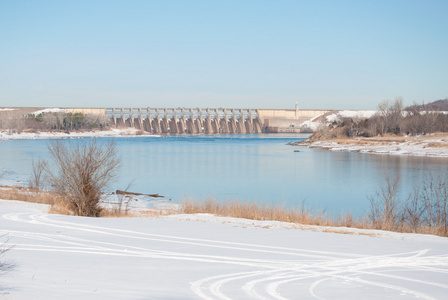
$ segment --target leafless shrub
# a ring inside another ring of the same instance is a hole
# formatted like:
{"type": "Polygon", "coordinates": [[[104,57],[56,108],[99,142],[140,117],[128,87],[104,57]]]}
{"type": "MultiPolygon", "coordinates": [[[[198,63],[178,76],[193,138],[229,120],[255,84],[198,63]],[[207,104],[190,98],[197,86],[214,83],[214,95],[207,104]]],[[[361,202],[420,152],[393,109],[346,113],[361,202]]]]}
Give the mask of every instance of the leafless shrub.
{"type": "MultiPolygon", "coordinates": [[[[128,216],[130,204],[132,203],[133,199],[130,195],[128,195],[125,193],[117,193],[116,196],[118,200],[117,208],[116,209],[116,213],[117,215],[121,215],[123,212],[123,207],[124,209],[124,214],[128,216]]],[[[133,179],[127,186],[125,190],[124,188],[124,192],[130,191],[129,190],[132,185],[134,181],[133,179]]]]}
{"type": "Polygon", "coordinates": [[[434,178],[430,174],[421,185],[417,185],[412,193],[410,193],[405,202],[398,198],[398,190],[399,176],[393,177],[385,176],[385,184],[381,189],[374,197],[369,197],[370,205],[370,210],[368,215],[371,225],[369,226],[378,229],[404,232],[425,233],[434,234],[442,236],[448,236],[448,184],[445,177],[434,178]]]}
{"type": "Polygon", "coordinates": [[[422,217],[425,212],[425,207],[420,199],[420,187],[416,187],[411,195],[410,194],[404,206],[403,211],[403,215],[402,219],[410,230],[414,232],[418,232],[422,225],[423,227],[423,222],[422,217]]]}
{"type": "Polygon", "coordinates": [[[430,175],[429,179],[424,182],[419,194],[419,199],[423,208],[421,211],[420,220],[422,223],[430,229],[434,229],[444,235],[448,235],[448,186],[446,181],[442,178],[434,178],[430,175]]]}
{"type": "MultiPolygon", "coordinates": [[[[4,256],[6,252],[7,252],[14,247],[9,245],[8,246],[9,241],[9,237],[6,235],[0,235],[0,239],[7,239],[1,244],[0,245],[0,259],[4,256]]],[[[4,272],[10,271],[14,266],[13,262],[1,260],[0,261],[0,274],[4,272]]]]}
{"type": "Polygon", "coordinates": [[[43,160],[39,160],[35,161],[33,158],[32,163],[32,167],[31,174],[29,180],[29,184],[30,188],[35,189],[37,194],[38,194],[43,185],[44,177],[45,172],[47,167],[47,162],[43,160]]]}
{"type": "Polygon", "coordinates": [[[400,201],[398,197],[399,175],[393,177],[389,175],[385,175],[385,185],[381,189],[374,197],[368,197],[370,204],[370,210],[368,216],[370,221],[375,229],[390,230],[395,230],[399,227],[398,223],[399,219],[400,201]]]}
{"type": "MultiPolygon", "coordinates": [[[[443,184],[439,183],[435,183],[433,179],[424,182],[421,186],[416,187],[413,193],[409,195],[403,209],[403,216],[402,218],[405,225],[413,232],[426,232],[430,233],[434,231],[445,231],[443,227],[443,215],[444,209],[440,206],[442,198],[441,193],[443,189],[443,184]]],[[[442,234],[446,236],[446,232],[442,234]]]]}
{"type": "Polygon", "coordinates": [[[74,214],[82,216],[96,217],[100,215],[101,210],[99,203],[101,192],[117,175],[117,168],[120,162],[118,157],[115,143],[113,142],[103,145],[99,144],[97,140],[92,141],[78,144],[69,144],[69,148],[60,141],[53,142],[48,146],[51,156],[53,165],[49,168],[48,175],[48,182],[55,191],[59,193],[69,206],[74,214]]]}

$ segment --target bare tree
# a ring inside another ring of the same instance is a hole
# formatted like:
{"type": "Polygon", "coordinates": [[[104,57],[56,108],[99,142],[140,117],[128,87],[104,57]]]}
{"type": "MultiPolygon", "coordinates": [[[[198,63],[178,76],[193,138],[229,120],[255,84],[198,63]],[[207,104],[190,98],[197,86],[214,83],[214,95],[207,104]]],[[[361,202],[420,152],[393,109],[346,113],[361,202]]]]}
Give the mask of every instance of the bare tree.
{"type": "Polygon", "coordinates": [[[10,132],[16,132],[20,133],[24,128],[25,124],[24,120],[21,115],[13,112],[8,111],[0,113],[0,129],[9,131],[10,132]]]}
{"type": "Polygon", "coordinates": [[[42,188],[44,176],[47,166],[47,162],[43,160],[39,160],[35,161],[33,158],[32,163],[32,169],[31,174],[29,180],[29,187],[35,189],[39,194],[39,190],[42,188]]]}
{"type": "Polygon", "coordinates": [[[60,141],[52,142],[48,147],[51,155],[53,166],[50,167],[48,173],[48,182],[56,192],[60,193],[62,198],[66,201],[74,214],[83,216],[96,217],[100,215],[101,209],[99,205],[102,190],[117,176],[117,168],[120,162],[117,153],[116,145],[113,141],[106,144],[101,144],[95,139],[94,141],[77,144],[69,144],[68,147],[60,141]]]}
{"type": "Polygon", "coordinates": [[[87,114],[85,115],[86,119],[86,123],[92,128],[97,128],[102,129],[107,128],[110,121],[107,115],[93,114],[87,114]]]}

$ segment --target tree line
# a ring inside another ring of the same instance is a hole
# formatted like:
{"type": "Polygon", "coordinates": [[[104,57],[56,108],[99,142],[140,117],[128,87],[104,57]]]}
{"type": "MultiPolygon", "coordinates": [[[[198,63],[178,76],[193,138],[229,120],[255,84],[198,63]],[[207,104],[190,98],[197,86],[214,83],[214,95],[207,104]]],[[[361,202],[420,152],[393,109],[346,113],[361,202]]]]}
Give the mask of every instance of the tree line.
{"type": "Polygon", "coordinates": [[[0,130],[6,130],[12,132],[19,133],[26,130],[31,131],[74,131],[98,129],[102,130],[110,127],[110,122],[107,116],[103,115],[76,113],[54,112],[45,112],[35,115],[36,114],[21,115],[10,112],[3,112],[0,116],[0,130]]]}
{"type": "MultiPolygon", "coordinates": [[[[448,132],[448,114],[442,111],[438,110],[433,106],[429,105],[414,105],[404,108],[402,98],[398,98],[393,101],[385,101],[379,104],[377,112],[370,118],[352,117],[354,118],[342,118],[325,127],[321,128],[320,132],[330,137],[366,137],[383,136],[388,134],[397,135],[422,135],[437,132],[448,132]]],[[[444,101],[448,102],[448,99],[444,101]]]]}

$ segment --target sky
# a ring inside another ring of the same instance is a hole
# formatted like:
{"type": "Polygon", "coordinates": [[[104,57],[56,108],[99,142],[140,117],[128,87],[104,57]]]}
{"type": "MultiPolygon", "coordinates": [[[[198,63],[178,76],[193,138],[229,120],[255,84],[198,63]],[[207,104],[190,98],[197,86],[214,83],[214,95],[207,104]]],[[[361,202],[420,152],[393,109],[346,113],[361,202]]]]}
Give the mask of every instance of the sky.
{"type": "Polygon", "coordinates": [[[50,1],[0,0],[0,107],[181,107],[294,108],[296,101],[303,109],[375,109],[380,102],[402,97],[405,105],[448,98],[448,1],[444,0],[306,1],[263,1],[236,1],[162,0],[50,1]]]}

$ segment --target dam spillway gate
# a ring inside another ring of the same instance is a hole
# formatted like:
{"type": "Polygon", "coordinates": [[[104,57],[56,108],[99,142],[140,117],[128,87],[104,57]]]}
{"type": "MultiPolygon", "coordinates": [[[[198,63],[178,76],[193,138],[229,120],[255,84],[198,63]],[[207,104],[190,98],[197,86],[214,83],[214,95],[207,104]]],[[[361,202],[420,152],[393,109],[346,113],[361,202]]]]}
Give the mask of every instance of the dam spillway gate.
{"type": "Polygon", "coordinates": [[[227,134],[262,133],[262,124],[257,109],[228,109],[220,108],[214,109],[208,108],[204,109],[198,108],[106,108],[106,114],[113,122],[115,126],[122,126],[131,127],[155,134],[198,134],[202,133],[209,134],[216,134],[220,133],[227,134]]]}

